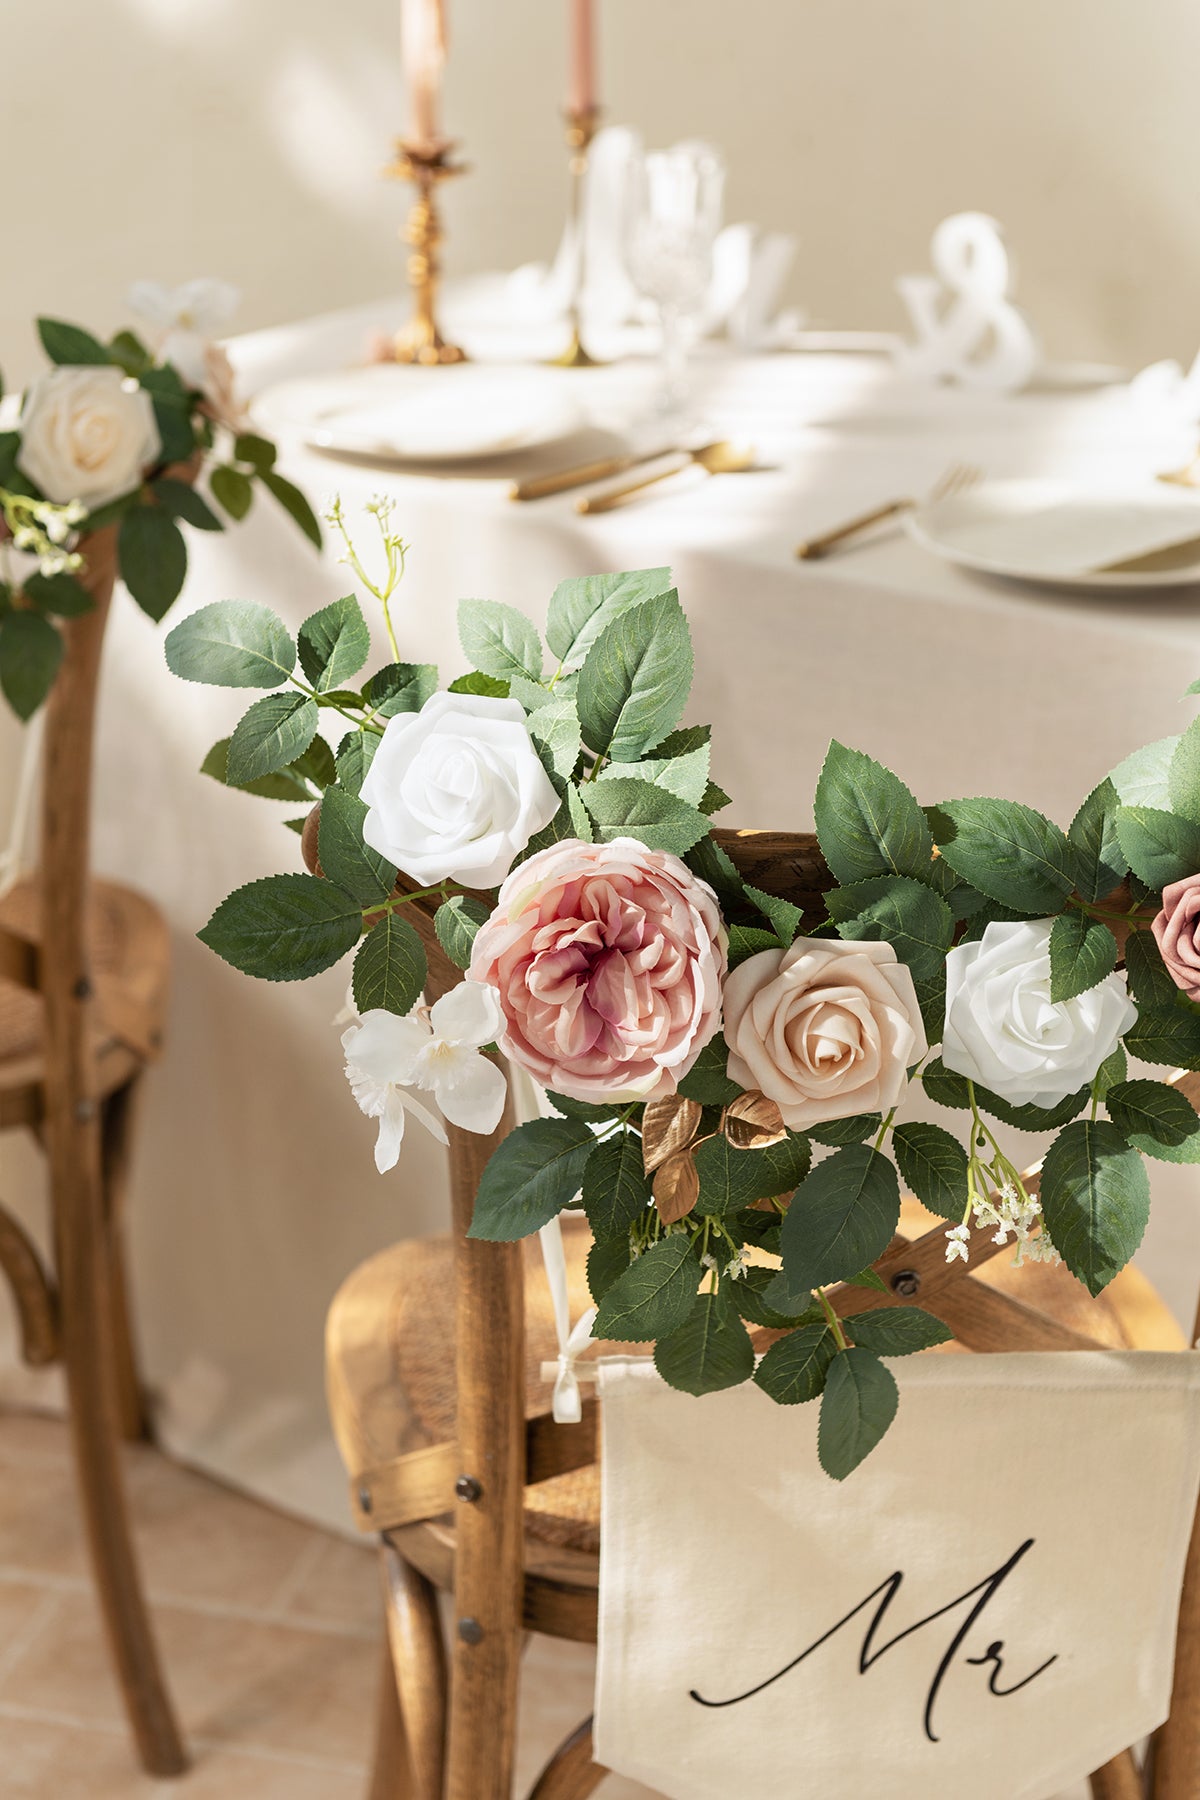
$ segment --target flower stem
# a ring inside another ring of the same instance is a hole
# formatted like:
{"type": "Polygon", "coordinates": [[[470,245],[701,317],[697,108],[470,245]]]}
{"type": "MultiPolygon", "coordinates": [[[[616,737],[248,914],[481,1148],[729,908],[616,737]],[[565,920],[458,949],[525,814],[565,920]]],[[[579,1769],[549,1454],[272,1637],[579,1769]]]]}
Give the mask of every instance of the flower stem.
{"type": "Polygon", "coordinates": [[[849,1346],[840,1322],[829,1301],[825,1289],[819,1286],[815,1290],[831,1331],[840,1350],[846,1350],[849,1346]]]}

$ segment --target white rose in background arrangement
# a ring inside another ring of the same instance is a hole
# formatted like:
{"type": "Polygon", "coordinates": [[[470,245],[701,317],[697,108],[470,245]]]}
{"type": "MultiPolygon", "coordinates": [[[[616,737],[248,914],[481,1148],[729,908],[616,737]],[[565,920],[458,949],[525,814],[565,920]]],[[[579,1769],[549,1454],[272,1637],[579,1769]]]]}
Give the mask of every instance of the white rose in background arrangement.
{"type": "Polygon", "coordinates": [[[1014,1106],[1031,1104],[1048,1109],[1088,1084],[1138,1016],[1122,978],[1115,972],[1084,993],[1064,1002],[1052,1003],[1049,948],[1052,920],[991,923],[978,941],[955,946],[947,956],[947,1008],[941,1058],[947,1068],[977,1082],[1014,1106]]]}
{"type": "Polygon", "coordinates": [[[140,484],[144,471],[160,458],[162,446],[149,395],[114,366],[61,366],[51,369],[34,383],[26,396],[20,422],[21,443],[16,465],[41,491],[46,499],[62,504],[77,500],[93,511],[130,492],[140,484]]]}
{"type": "Polygon", "coordinates": [[[514,700],[438,692],[418,712],[391,717],[360,792],[369,810],[362,829],[365,842],[421,885],[449,879],[484,888],[499,885],[529,842],[556,815],[560,802],[531,742],[522,706],[514,700]]]}

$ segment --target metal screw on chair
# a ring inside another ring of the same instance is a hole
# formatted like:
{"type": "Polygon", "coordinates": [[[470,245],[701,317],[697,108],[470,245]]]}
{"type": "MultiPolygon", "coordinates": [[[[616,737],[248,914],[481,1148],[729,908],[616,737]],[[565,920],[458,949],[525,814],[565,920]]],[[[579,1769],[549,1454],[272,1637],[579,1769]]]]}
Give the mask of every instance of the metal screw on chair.
{"type": "Polygon", "coordinates": [[[468,1503],[475,1503],[481,1498],[483,1490],[481,1483],[474,1477],[464,1474],[457,1478],[454,1491],[457,1498],[461,1501],[468,1503]]]}
{"type": "Polygon", "coordinates": [[[81,1001],[89,999],[92,995],[92,984],[88,977],[82,976],[76,982],[73,989],[74,997],[81,1001]]]}
{"type": "Polygon", "coordinates": [[[458,1620],[457,1625],[457,1632],[460,1639],[465,1643],[472,1646],[477,1645],[482,1641],[484,1635],[483,1628],[477,1619],[470,1617],[465,1617],[458,1620]]]}
{"type": "Polygon", "coordinates": [[[919,1292],[921,1285],[921,1275],[915,1270],[902,1270],[892,1277],[891,1286],[894,1292],[903,1298],[911,1298],[919,1292]]]}
{"type": "Polygon", "coordinates": [[[96,1115],[96,1103],[88,1098],[78,1101],[74,1109],[77,1122],[83,1123],[90,1122],[96,1115]]]}
{"type": "Polygon", "coordinates": [[[363,1513],[369,1515],[373,1507],[373,1498],[369,1488],[364,1484],[358,1488],[357,1498],[360,1509],[363,1513]]]}

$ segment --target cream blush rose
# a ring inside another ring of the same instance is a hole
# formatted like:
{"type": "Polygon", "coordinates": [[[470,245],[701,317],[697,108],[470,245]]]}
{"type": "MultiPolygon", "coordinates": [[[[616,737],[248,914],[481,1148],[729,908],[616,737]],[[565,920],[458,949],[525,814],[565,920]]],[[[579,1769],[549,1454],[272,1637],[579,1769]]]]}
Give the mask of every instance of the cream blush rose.
{"type": "Polygon", "coordinates": [[[925,1056],[928,1046],[911,974],[888,943],[798,938],[788,950],[760,952],[739,965],[726,980],[724,1004],[729,1077],[747,1089],[758,1088],[778,1105],[784,1123],[793,1131],[860,1113],[888,1112],[900,1101],[908,1082],[907,1069],[925,1056]]]}
{"type": "Polygon", "coordinates": [[[107,366],[59,366],[47,372],[32,386],[26,397],[20,422],[21,442],[16,464],[48,500],[63,504],[78,500],[92,512],[138,487],[146,470],[160,458],[162,446],[149,395],[118,368],[107,366]]]}

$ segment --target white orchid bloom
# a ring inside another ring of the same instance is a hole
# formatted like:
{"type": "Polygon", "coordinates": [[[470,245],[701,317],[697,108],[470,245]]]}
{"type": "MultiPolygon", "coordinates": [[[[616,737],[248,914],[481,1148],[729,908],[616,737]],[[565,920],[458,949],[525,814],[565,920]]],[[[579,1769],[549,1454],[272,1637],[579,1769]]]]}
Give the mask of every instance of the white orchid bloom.
{"type": "Polygon", "coordinates": [[[209,348],[231,322],[241,299],[238,289],[216,278],[198,278],[173,289],[155,281],[137,281],[128,292],[127,303],[135,315],[149,328],[159,360],[170,363],[191,386],[206,391],[210,375],[209,348]]]}
{"type": "Polygon", "coordinates": [[[501,1027],[501,1011],[495,990],[483,984],[465,980],[427,1010],[423,1006],[403,1018],[381,1009],[370,1010],[342,1036],[347,1077],[361,1110],[380,1121],[375,1165],[382,1173],[395,1166],[403,1137],[406,1112],[412,1112],[444,1144],[447,1136],[436,1118],[418,1099],[400,1090],[413,1087],[433,1095],[445,1118],[454,1125],[485,1135],[497,1127],[508,1095],[504,1073],[481,1052],[481,1047],[495,1039],[501,1027]]]}

